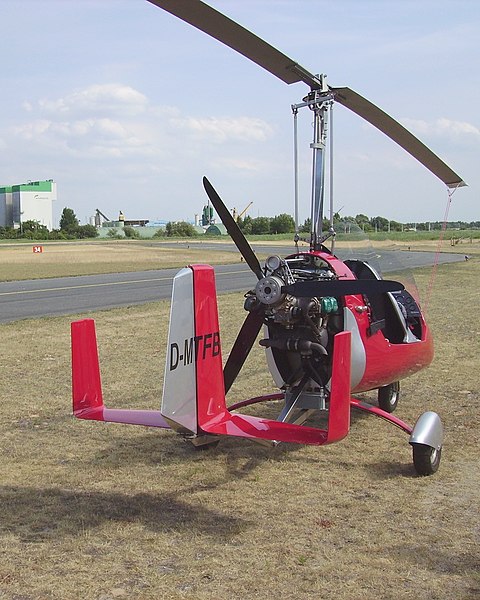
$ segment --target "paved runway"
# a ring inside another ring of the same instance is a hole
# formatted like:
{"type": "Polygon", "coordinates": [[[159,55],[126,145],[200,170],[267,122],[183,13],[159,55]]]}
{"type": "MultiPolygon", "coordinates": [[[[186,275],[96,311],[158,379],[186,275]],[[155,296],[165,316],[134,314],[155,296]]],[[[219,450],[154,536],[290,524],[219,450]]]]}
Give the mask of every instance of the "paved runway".
{"type": "MultiPolygon", "coordinates": [[[[171,293],[172,280],[178,269],[134,272],[9,282],[0,283],[0,324],[26,318],[71,314],[77,314],[116,307],[147,303],[170,297],[171,293]]],[[[215,267],[217,287],[218,292],[246,291],[255,285],[256,278],[244,263],[215,267]]],[[[375,255],[384,274],[399,269],[399,256],[404,266],[412,268],[434,264],[435,252],[382,252],[375,255]]],[[[285,255],[289,250],[284,246],[264,246],[253,244],[255,251],[264,253],[285,255]]],[[[453,262],[464,260],[462,255],[442,253],[438,262],[453,262]]],[[[347,258],[339,251],[340,258],[347,258]]]]}

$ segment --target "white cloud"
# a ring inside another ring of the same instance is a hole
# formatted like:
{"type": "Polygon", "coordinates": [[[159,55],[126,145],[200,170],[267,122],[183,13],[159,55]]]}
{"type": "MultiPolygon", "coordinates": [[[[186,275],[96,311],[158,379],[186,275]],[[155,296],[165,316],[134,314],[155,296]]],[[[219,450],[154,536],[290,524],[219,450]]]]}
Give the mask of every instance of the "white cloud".
{"type": "Polygon", "coordinates": [[[221,117],[200,118],[190,117],[178,117],[171,120],[172,124],[197,136],[219,143],[223,143],[229,140],[248,141],[258,141],[262,142],[268,139],[272,133],[272,129],[270,125],[261,119],[245,117],[235,118],[221,117]]]}
{"type": "Polygon", "coordinates": [[[480,137],[480,129],[473,124],[463,121],[452,120],[445,118],[440,118],[430,122],[422,120],[407,119],[403,119],[403,124],[414,132],[419,135],[430,135],[447,137],[452,136],[458,137],[461,136],[471,136],[480,137]]]}
{"type": "Polygon", "coordinates": [[[55,100],[43,99],[38,102],[41,111],[50,114],[73,115],[85,113],[97,113],[113,115],[137,115],[145,112],[148,102],[144,95],[130,86],[110,83],[111,84],[92,85],[55,100]]]}
{"type": "Polygon", "coordinates": [[[29,114],[30,119],[11,128],[9,139],[28,142],[28,153],[39,155],[47,150],[50,156],[56,156],[59,164],[64,154],[87,159],[92,158],[107,157],[122,158],[133,154],[146,156],[151,153],[158,133],[149,121],[148,108],[148,101],[145,95],[129,86],[120,84],[92,85],[57,98],[24,102],[23,107],[29,114]]]}
{"type": "MultiPolygon", "coordinates": [[[[57,147],[59,153],[65,152],[77,156],[96,158],[100,156],[119,158],[134,154],[141,155],[165,156],[167,149],[170,154],[180,137],[188,146],[188,136],[192,141],[218,145],[230,142],[264,142],[273,134],[273,128],[262,119],[245,117],[195,117],[182,114],[179,108],[171,106],[151,106],[146,96],[130,86],[119,84],[90,85],[57,98],[25,102],[24,107],[31,117],[38,116],[12,128],[14,138],[30,142],[30,150],[47,148],[53,153],[57,147]]],[[[245,170],[257,170],[254,161],[239,159],[236,167],[245,170]]]]}
{"type": "Polygon", "coordinates": [[[45,119],[39,119],[14,127],[12,132],[17,136],[26,140],[31,140],[40,136],[47,132],[53,122],[45,119]]]}
{"type": "Polygon", "coordinates": [[[260,161],[256,159],[234,158],[227,158],[223,157],[213,161],[212,166],[219,169],[226,170],[231,170],[251,172],[262,172],[264,165],[260,163],[260,161]]]}
{"type": "Polygon", "coordinates": [[[24,121],[10,128],[7,138],[23,156],[40,157],[59,167],[64,161],[75,160],[75,169],[80,169],[79,159],[85,164],[106,160],[110,169],[118,168],[122,172],[117,175],[111,170],[112,177],[122,178],[130,168],[132,172],[149,165],[161,165],[160,170],[164,172],[177,168],[178,157],[183,155],[185,160],[192,160],[200,151],[206,162],[215,168],[253,174],[260,172],[262,159],[243,152],[238,156],[238,145],[252,142],[263,144],[273,135],[273,129],[265,120],[243,116],[235,117],[201,117],[186,115],[180,108],[169,105],[152,105],[144,94],[129,86],[120,84],[104,84],[87,86],[56,98],[32,99],[24,103],[24,121]]]}
{"type": "Polygon", "coordinates": [[[81,120],[56,122],[43,119],[39,119],[14,128],[14,132],[18,138],[28,141],[31,147],[36,146],[38,152],[42,148],[55,152],[55,147],[59,157],[62,152],[67,152],[73,155],[93,158],[101,156],[120,157],[135,153],[146,154],[149,146],[149,141],[139,137],[134,124],[123,124],[118,121],[106,118],[90,118],[81,120]]]}

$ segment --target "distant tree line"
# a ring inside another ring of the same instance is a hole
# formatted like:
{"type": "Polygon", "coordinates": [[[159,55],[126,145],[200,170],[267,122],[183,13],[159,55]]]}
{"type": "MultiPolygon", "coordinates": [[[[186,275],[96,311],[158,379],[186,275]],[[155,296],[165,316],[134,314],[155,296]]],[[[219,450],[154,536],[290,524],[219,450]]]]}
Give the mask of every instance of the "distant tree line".
{"type": "MultiPolygon", "coordinates": [[[[357,226],[365,232],[399,232],[408,230],[425,231],[441,230],[444,224],[438,221],[432,222],[403,223],[380,216],[370,217],[364,214],[359,214],[354,217],[350,216],[341,217],[339,213],[334,213],[334,227],[340,233],[351,231],[352,225],[357,226]]],[[[287,214],[282,214],[275,217],[264,217],[260,216],[255,218],[248,216],[243,220],[239,219],[237,223],[245,235],[287,233],[294,232],[295,226],[293,218],[287,214]]],[[[458,221],[446,223],[447,229],[480,229],[480,221],[466,222],[458,221]]],[[[311,229],[311,221],[308,217],[299,227],[300,233],[308,233],[311,229]]],[[[322,224],[322,229],[327,231],[330,226],[330,220],[325,218],[322,224]]]]}
{"type": "Polygon", "coordinates": [[[33,220],[27,220],[21,224],[21,227],[17,229],[10,227],[0,227],[0,239],[28,239],[43,240],[50,239],[50,233],[47,227],[33,220]]]}
{"type": "Polygon", "coordinates": [[[61,216],[59,229],[54,229],[49,231],[47,227],[34,220],[28,220],[21,223],[19,228],[4,227],[0,227],[0,238],[13,239],[53,240],[93,238],[97,237],[98,233],[96,227],[92,225],[80,225],[78,220],[73,210],[69,208],[64,208],[61,216]]]}
{"type": "Polygon", "coordinates": [[[171,221],[166,224],[165,229],[160,229],[156,232],[154,236],[155,238],[174,237],[194,237],[199,235],[193,225],[189,223],[184,221],[180,221],[176,222],[171,221]]]}
{"type": "MultiPolygon", "coordinates": [[[[65,207],[62,212],[58,229],[49,230],[43,225],[33,220],[22,222],[20,228],[0,227],[0,238],[17,239],[52,240],[96,238],[99,233],[94,225],[80,225],[75,213],[71,208],[65,207]]],[[[439,221],[431,222],[403,223],[380,216],[370,217],[364,214],[341,217],[339,213],[334,214],[334,227],[338,233],[347,233],[351,231],[352,226],[357,226],[365,232],[399,232],[407,230],[424,231],[437,231],[443,229],[443,223],[439,221]]],[[[246,235],[263,235],[293,233],[295,229],[294,220],[290,214],[283,213],[274,217],[260,216],[254,218],[247,216],[243,219],[239,218],[237,223],[242,232],[246,235]]],[[[158,238],[171,237],[194,237],[199,235],[193,225],[184,221],[169,221],[164,229],[159,229],[154,236],[158,238]]],[[[447,229],[461,230],[474,229],[480,229],[480,221],[465,222],[461,221],[455,221],[446,223],[447,229]]],[[[139,234],[136,228],[125,226],[122,234],[129,239],[139,238],[139,234]]],[[[309,233],[311,228],[309,217],[299,227],[300,233],[309,233]]],[[[329,219],[323,219],[322,230],[327,230],[330,225],[329,219]]],[[[119,237],[117,229],[113,227],[109,237],[119,237]]]]}
{"type": "MultiPolygon", "coordinates": [[[[380,216],[370,217],[364,214],[357,214],[355,217],[351,216],[340,217],[339,213],[334,213],[334,227],[338,233],[350,232],[352,226],[357,226],[365,232],[386,232],[417,231],[438,231],[442,229],[444,224],[440,221],[403,223],[380,216]]],[[[447,222],[446,229],[459,229],[463,230],[474,229],[480,229],[480,221],[465,222],[459,221],[454,222],[447,222]]],[[[300,231],[310,231],[310,220],[308,218],[300,228],[300,231]]],[[[330,225],[330,221],[324,218],[323,225],[325,231],[330,225]]]]}
{"type": "Polygon", "coordinates": [[[295,231],[295,222],[291,215],[284,213],[273,217],[261,216],[254,218],[247,216],[243,219],[238,219],[237,223],[242,231],[245,235],[271,234],[290,233],[295,231]]]}
{"type": "MultiPolygon", "coordinates": [[[[357,226],[365,232],[380,232],[414,230],[420,231],[431,230],[441,230],[444,224],[440,222],[412,223],[402,223],[379,216],[371,218],[363,214],[359,214],[355,217],[341,217],[337,212],[334,216],[334,226],[338,233],[350,232],[353,225],[357,226]]],[[[296,230],[293,216],[283,213],[274,217],[259,216],[255,218],[247,216],[243,219],[239,218],[237,223],[241,231],[246,235],[264,235],[292,233],[296,230]]],[[[176,237],[194,237],[200,235],[192,224],[184,221],[172,222],[167,223],[165,229],[159,229],[154,236],[155,238],[176,237]]],[[[446,224],[448,229],[480,229],[480,221],[468,223],[464,222],[452,222],[446,224]]],[[[308,217],[299,227],[299,233],[309,233],[311,229],[311,221],[308,217]]],[[[124,227],[125,237],[138,237],[137,232],[132,228],[124,227]]],[[[322,226],[323,230],[327,230],[330,226],[330,221],[324,218],[322,226]]]]}

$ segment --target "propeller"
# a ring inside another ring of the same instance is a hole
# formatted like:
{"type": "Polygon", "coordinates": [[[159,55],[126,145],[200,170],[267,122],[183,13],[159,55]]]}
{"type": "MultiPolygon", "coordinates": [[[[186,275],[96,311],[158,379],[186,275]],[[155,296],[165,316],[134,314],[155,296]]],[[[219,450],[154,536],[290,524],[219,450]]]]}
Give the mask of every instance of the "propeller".
{"type": "Polygon", "coordinates": [[[240,371],[254,343],[263,324],[264,312],[264,307],[262,304],[256,311],[249,312],[238,334],[224,367],[224,377],[225,393],[227,393],[240,371]]]}
{"type": "Polygon", "coordinates": [[[282,292],[289,294],[295,297],[314,297],[339,296],[363,294],[371,296],[382,294],[388,292],[400,291],[405,288],[401,283],[389,280],[346,280],[336,279],[338,280],[296,281],[295,283],[282,287],[282,292]]]}
{"type": "Polygon", "coordinates": [[[258,279],[262,279],[263,275],[260,264],[251,247],[229,211],[207,178],[203,177],[203,184],[206,192],[211,202],[230,236],[239,250],[246,262],[258,279]]]}
{"type": "MultiPolygon", "coordinates": [[[[242,368],[263,324],[264,312],[264,305],[260,305],[248,314],[238,334],[224,367],[224,378],[225,392],[227,393],[242,368]]],[[[206,192],[217,213],[244,259],[257,278],[261,279],[263,275],[259,261],[245,237],[220,197],[208,179],[204,176],[203,183],[206,192]]]]}
{"type": "MultiPolygon", "coordinates": [[[[176,16],[240,53],[283,81],[288,84],[303,82],[313,90],[322,88],[321,78],[311,73],[296,62],[257,36],[218,11],[200,0],[148,0],[153,4],[176,16]]],[[[415,158],[450,188],[461,187],[467,185],[462,178],[410,132],[381,109],[354,91],[346,87],[327,87],[334,94],[335,100],[361,117],[381,131],[415,158]]]]}
{"type": "MultiPolygon", "coordinates": [[[[398,282],[387,280],[338,280],[312,281],[299,281],[283,287],[281,291],[296,297],[313,297],[340,296],[362,294],[371,295],[403,290],[404,286],[398,282]]],[[[224,370],[224,378],[225,392],[227,393],[243,366],[263,324],[265,305],[261,304],[256,308],[249,312],[238,334],[225,365],[224,370]]],[[[260,280],[263,276],[260,264],[254,252],[224,203],[208,179],[204,176],[203,183],[206,192],[212,204],[234,242],[248,265],[260,280]]]]}

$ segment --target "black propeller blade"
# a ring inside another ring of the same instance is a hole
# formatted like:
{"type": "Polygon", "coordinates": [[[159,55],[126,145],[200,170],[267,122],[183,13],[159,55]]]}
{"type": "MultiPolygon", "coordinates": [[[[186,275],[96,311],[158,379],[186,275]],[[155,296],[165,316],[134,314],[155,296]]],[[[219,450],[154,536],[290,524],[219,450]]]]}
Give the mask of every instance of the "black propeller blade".
{"type": "MultiPolygon", "coordinates": [[[[249,312],[238,334],[224,368],[224,377],[225,393],[227,393],[242,368],[262,326],[265,308],[261,306],[256,310],[249,312]]],[[[216,191],[205,176],[203,182],[204,188],[221,220],[246,262],[259,280],[263,277],[260,264],[251,247],[227,208],[216,191]]]]}
{"type": "Polygon", "coordinates": [[[203,177],[203,184],[206,192],[209,197],[211,202],[225,227],[248,265],[259,280],[263,277],[260,264],[257,258],[245,237],[239,228],[237,224],[216,191],[206,177],[203,177]]]}
{"type": "Polygon", "coordinates": [[[370,295],[375,295],[382,294],[386,292],[400,291],[405,288],[401,283],[389,280],[342,280],[338,279],[336,280],[314,281],[298,281],[294,283],[283,287],[282,292],[287,293],[295,297],[319,297],[332,296],[336,297],[340,296],[361,294],[370,295]]]}
{"type": "Polygon", "coordinates": [[[242,326],[234,344],[224,367],[224,375],[225,393],[227,393],[240,371],[255,341],[263,323],[264,311],[264,307],[260,306],[258,310],[253,311],[248,314],[242,326]]]}
{"type": "MultiPolygon", "coordinates": [[[[211,36],[240,53],[283,81],[288,84],[299,82],[303,82],[313,89],[321,89],[322,84],[319,78],[257,36],[233,21],[212,7],[199,0],[148,0],[153,4],[167,11],[211,36]]],[[[334,94],[336,100],[377,128],[414,157],[449,187],[458,187],[467,185],[462,178],[412,134],[390,116],[357,93],[347,87],[328,87],[334,94]]]]}

